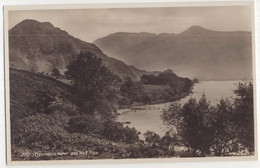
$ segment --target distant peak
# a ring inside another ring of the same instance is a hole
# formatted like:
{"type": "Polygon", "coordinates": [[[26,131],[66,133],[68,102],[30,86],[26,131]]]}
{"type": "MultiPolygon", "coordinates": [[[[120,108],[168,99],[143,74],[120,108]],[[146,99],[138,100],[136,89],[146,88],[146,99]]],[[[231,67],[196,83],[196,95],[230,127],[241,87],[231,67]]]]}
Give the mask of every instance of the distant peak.
{"type": "Polygon", "coordinates": [[[11,33],[18,34],[24,33],[22,34],[55,34],[53,33],[62,34],[67,34],[67,32],[61,30],[61,29],[54,27],[54,25],[49,22],[40,22],[36,20],[30,19],[26,19],[19,23],[9,31],[13,32],[11,33]]]}
{"type": "Polygon", "coordinates": [[[195,25],[193,26],[192,26],[182,33],[185,34],[198,34],[210,31],[200,26],[195,25]]]}
{"type": "Polygon", "coordinates": [[[21,22],[16,25],[22,26],[25,25],[29,26],[28,25],[32,26],[35,25],[43,25],[51,27],[55,27],[49,22],[40,22],[36,20],[30,19],[26,19],[21,22]]]}
{"type": "Polygon", "coordinates": [[[39,21],[31,19],[26,19],[21,22],[20,23],[20,24],[29,23],[41,23],[39,21]]]}
{"type": "Polygon", "coordinates": [[[192,26],[188,29],[199,30],[206,30],[206,29],[202,27],[197,25],[194,25],[192,26]]]}
{"type": "Polygon", "coordinates": [[[47,26],[54,27],[53,24],[52,24],[49,22],[43,22],[41,23],[47,26]]]}

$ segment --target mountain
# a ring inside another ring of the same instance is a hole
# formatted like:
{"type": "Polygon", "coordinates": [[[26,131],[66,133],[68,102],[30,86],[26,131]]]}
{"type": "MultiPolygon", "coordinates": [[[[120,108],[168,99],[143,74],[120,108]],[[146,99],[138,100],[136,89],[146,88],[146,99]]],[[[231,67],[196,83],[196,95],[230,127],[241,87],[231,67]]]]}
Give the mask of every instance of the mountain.
{"type": "Polygon", "coordinates": [[[140,33],[131,33],[123,32],[119,32],[106,36],[106,37],[95,40],[93,43],[101,47],[105,50],[106,54],[111,55],[116,53],[122,51],[126,50],[129,46],[133,46],[145,40],[149,40],[151,38],[156,36],[156,34],[148,33],[144,32],[140,33]]]}
{"type": "Polygon", "coordinates": [[[129,33],[117,33],[98,39],[94,42],[104,53],[108,53],[112,56],[138,68],[149,70],[161,70],[169,68],[173,69],[178,75],[185,76],[192,78],[196,77],[202,80],[239,80],[245,78],[252,79],[252,37],[251,32],[236,31],[232,32],[225,32],[208,30],[199,26],[193,26],[179,34],[170,34],[164,33],[157,35],[148,35],[144,37],[143,33],[135,33],[136,40],[129,42],[133,39],[129,37],[129,33]],[[128,45],[124,45],[126,40],[128,45]]]}
{"type": "Polygon", "coordinates": [[[52,69],[56,68],[62,73],[64,73],[69,62],[75,59],[77,55],[82,51],[90,51],[96,56],[102,59],[105,65],[114,73],[120,76],[129,76],[135,80],[139,79],[139,76],[143,74],[153,74],[153,72],[147,72],[127,65],[123,62],[111,57],[106,56],[95,44],[85,42],[70,35],[65,31],[53,26],[51,23],[47,22],[42,23],[35,20],[25,20],[9,30],[9,52],[10,68],[11,68],[35,72],[51,73],[52,69]]]}

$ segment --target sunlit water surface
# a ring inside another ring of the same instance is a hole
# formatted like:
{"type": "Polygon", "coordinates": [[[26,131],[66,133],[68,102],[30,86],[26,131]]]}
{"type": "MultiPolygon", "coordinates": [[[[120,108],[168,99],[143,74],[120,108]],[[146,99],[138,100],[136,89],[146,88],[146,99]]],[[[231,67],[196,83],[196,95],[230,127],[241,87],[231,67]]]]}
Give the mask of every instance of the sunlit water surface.
{"type": "MultiPolygon", "coordinates": [[[[148,130],[153,131],[161,136],[163,136],[169,128],[164,124],[161,118],[162,110],[167,108],[171,103],[164,103],[151,105],[147,105],[137,106],[133,109],[127,109],[119,111],[122,115],[119,115],[117,119],[118,121],[123,123],[128,122],[128,127],[134,127],[141,133],[140,138],[144,140],[143,134],[148,130]]],[[[208,101],[209,100],[212,105],[216,105],[220,99],[227,99],[225,98],[231,99],[235,97],[234,91],[239,81],[202,81],[196,84],[193,89],[193,94],[190,95],[178,101],[179,103],[184,104],[192,97],[199,100],[204,93],[208,101]]]]}

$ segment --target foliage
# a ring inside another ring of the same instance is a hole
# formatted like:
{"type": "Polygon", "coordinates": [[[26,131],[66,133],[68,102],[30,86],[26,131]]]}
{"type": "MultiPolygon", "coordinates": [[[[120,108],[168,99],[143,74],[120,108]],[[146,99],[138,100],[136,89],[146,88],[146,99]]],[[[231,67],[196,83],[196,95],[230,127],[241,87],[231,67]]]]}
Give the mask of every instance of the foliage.
{"type": "Polygon", "coordinates": [[[64,74],[66,74],[68,78],[72,80],[75,93],[76,94],[75,99],[77,99],[77,103],[81,109],[82,112],[87,114],[94,115],[94,114],[102,116],[110,116],[113,111],[115,110],[117,102],[117,98],[118,86],[119,77],[115,75],[108,69],[102,64],[102,60],[93,55],[92,53],[88,52],[85,53],[81,52],[76,60],[72,62],[68,65],[68,71],[64,74]]]}
{"type": "Polygon", "coordinates": [[[91,135],[102,138],[105,138],[112,141],[117,142],[121,142],[129,144],[137,142],[139,139],[139,137],[136,129],[134,128],[125,127],[120,123],[110,120],[101,121],[90,115],[81,115],[73,117],[72,117],[68,123],[68,125],[67,130],[72,133],[81,133],[91,135]]]}
{"type": "Polygon", "coordinates": [[[191,90],[193,83],[190,79],[186,78],[182,78],[176,75],[171,69],[168,69],[164,71],[157,76],[151,75],[145,75],[141,76],[141,81],[143,84],[158,85],[166,85],[173,89],[175,89],[176,92],[188,92],[191,90]]]}
{"type": "Polygon", "coordinates": [[[92,134],[96,134],[96,135],[103,131],[103,126],[101,122],[97,119],[90,115],[81,115],[77,116],[71,117],[70,121],[68,123],[68,128],[67,128],[69,132],[76,133],[92,134]]]}
{"type": "Polygon", "coordinates": [[[193,83],[199,83],[199,80],[196,78],[194,78],[193,81],[193,83]]]}
{"type": "MultiPolygon", "coordinates": [[[[189,79],[183,78],[183,82],[182,82],[175,86],[168,84],[170,85],[161,85],[143,84],[137,81],[133,81],[130,77],[126,77],[120,87],[120,92],[121,97],[119,103],[120,107],[128,106],[136,102],[137,103],[146,103],[144,104],[150,103],[161,102],[174,101],[181,98],[187,96],[185,95],[189,94],[192,87],[192,83],[189,79]],[[182,90],[179,90],[181,86],[182,90]]],[[[163,74],[161,78],[165,81],[169,80],[171,75],[168,74],[173,74],[173,72],[172,71],[165,73],[167,72],[161,74],[163,74]]],[[[179,79],[177,77],[177,84],[179,79]]]]}
{"type": "Polygon", "coordinates": [[[134,145],[133,147],[133,144],[129,150],[128,148],[128,152],[130,152],[130,158],[145,158],[164,157],[170,157],[175,156],[174,144],[176,143],[176,140],[173,135],[169,132],[168,131],[162,139],[158,134],[157,134],[152,131],[146,131],[148,132],[144,133],[145,139],[145,143],[138,141],[140,142],[134,145]]]}
{"type": "Polygon", "coordinates": [[[164,71],[157,76],[151,75],[145,75],[141,76],[141,82],[145,85],[163,86],[166,88],[163,90],[159,89],[154,91],[149,94],[151,101],[156,101],[160,100],[167,101],[173,101],[186,94],[188,94],[192,91],[193,83],[190,79],[186,78],[182,78],[178,76],[170,69],[164,71]]]}
{"type": "Polygon", "coordinates": [[[241,143],[248,148],[250,152],[254,152],[254,104],[253,87],[253,83],[244,81],[239,83],[236,90],[234,90],[234,92],[237,96],[234,103],[235,107],[234,111],[233,122],[235,122],[238,127],[237,133],[238,131],[239,141],[241,143]]]}
{"type": "Polygon", "coordinates": [[[140,82],[136,82],[131,79],[130,77],[126,77],[124,81],[120,87],[120,91],[122,96],[122,100],[121,98],[120,103],[122,105],[129,105],[135,102],[140,102],[142,101],[142,97],[144,93],[143,92],[143,88],[140,82]]]}
{"type": "Polygon", "coordinates": [[[71,92],[71,87],[60,82],[52,78],[41,75],[18,71],[11,71],[11,93],[12,98],[11,109],[11,133],[12,155],[12,160],[35,160],[58,159],[83,159],[104,158],[155,157],[173,156],[173,151],[167,151],[161,147],[161,142],[158,142],[156,148],[150,147],[139,140],[139,136],[137,130],[133,128],[125,127],[121,124],[109,119],[99,118],[95,116],[82,113],[78,111],[78,107],[72,101],[78,92],[71,92]],[[75,151],[93,151],[98,152],[98,155],[61,156],[27,157],[21,154],[28,152],[32,154],[36,152],[48,153],[63,152],[72,152],[75,151]]]}
{"type": "Polygon", "coordinates": [[[124,128],[122,124],[111,120],[108,120],[104,122],[104,125],[103,136],[107,139],[117,142],[124,142],[130,144],[135,142],[139,140],[139,136],[137,131],[135,128],[131,128],[127,127],[124,128]]]}
{"type": "Polygon", "coordinates": [[[173,149],[175,145],[176,145],[178,141],[176,135],[171,133],[171,131],[167,131],[165,135],[161,138],[160,142],[160,146],[163,150],[168,151],[173,151],[174,155],[175,154],[173,149]]]}
{"type": "Polygon", "coordinates": [[[30,103],[30,107],[41,113],[50,113],[52,112],[50,107],[51,105],[55,100],[55,96],[54,92],[51,91],[51,89],[47,89],[45,90],[38,90],[36,93],[36,97],[34,101],[30,103]]]}
{"type": "Polygon", "coordinates": [[[18,127],[16,128],[16,132],[17,133],[12,136],[12,143],[17,145],[20,146],[26,147],[30,149],[55,149],[60,147],[58,147],[62,142],[62,138],[60,133],[64,132],[63,131],[62,125],[67,123],[68,119],[67,115],[63,113],[54,112],[56,113],[48,114],[44,114],[40,113],[30,116],[24,118],[21,122],[22,124],[18,127]]]}
{"type": "MultiPolygon", "coordinates": [[[[237,89],[233,92],[238,96],[232,101],[226,100],[222,100],[215,106],[211,106],[204,95],[198,102],[196,99],[191,99],[184,106],[174,103],[166,110],[163,111],[162,117],[165,123],[176,128],[177,134],[172,132],[168,132],[162,137],[151,131],[145,132],[145,142],[139,140],[138,131],[134,128],[125,127],[121,124],[112,120],[108,117],[99,118],[91,113],[85,113],[84,107],[80,106],[81,113],[72,101],[76,96],[79,101],[89,104],[93,103],[88,93],[94,94],[97,98],[95,111],[104,114],[110,114],[114,105],[118,103],[117,96],[120,94],[130,102],[143,101],[144,97],[141,84],[126,78],[122,83],[118,81],[117,77],[109,73],[109,70],[100,70],[103,66],[97,58],[81,53],[87,60],[83,65],[87,64],[88,60],[97,65],[93,67],[92,71],[97,70],[116,78],[109,82],[105,82],[107,85],[94,86],[93,81],[88,81],[83,85],[88,76],[83,80],[71,78],[74,83],[74,90],[70,90],[71,87],[52,78],[37,74],[15,70],[10,70],[11,131],[12,159],[17,160],[72,159],[117,158],[142,158],[184,156],[208,156],[249,155],[254,153],[254,131],[253,98],[253,84],[250,82],[242,82],[238,84],[237,89]],[[44,152],[53,152],[94,151],[99,154],[84,156],[63,156],[38,157],[28,158],[20,155],[28,151],[32,153],[39,151],[44,152]],[[179,154],[175,150],[176,146],[186,146],[188,151],[183,149],[179,154]],[[109,97],[109,92],[117,93],[109,97]],[[82,95],[89,99],[81,99],[82,95]],[[117,86],[121,83],[121,87],[117,86]],[[115,82],[114,86],[111,85],[115,82]]],[[[162,90],[168,90],[169,94],[178,94],[178,91],[166,85],[162,90]]],[[[167,94],[153,93],[158,99],[167,98],[167,94]]],[[[100,82],[106,78],[101,75],[100,79],[94,80],[100,82]]],[[[163,74],[170,75],[170,71],[163,74]]],[[[151,96],[146,94],[147,100],[151,96]]],[[[162,86],[156,86],[157,89],[162,86]]]]}
{"type": "Polygon", "coordinates": [[[51,72],[51,75],[57,77],[61,75],[58,69],[57,68],[53,68],[51,72]]]}
{"type": "Polygon", "coordinates": [[[145,142],[148,143],[149,146],[159,146],[160,141],[161,139],[159,135],[152,131],[148,131],[144,133],[145,138],[145,142]]]}
{"type": "Polygon", "coordinates": [[[211,105],[206,99],[205,94],[197,103],[196,99],[191,99],[181,107],[178,103],[173,103],[168,109],[163,111],[162,118],[166,124],[176,127],[178,136],[180,137],[179,141],[188,148],[188,151],[194,156],[199,156],[212,155],[216,156],[237,155],[242,155],[246,150],[252,153],[254,150],[254,136],[253,103],[253,86],[251,82],[238,83],[238,87],[234,92],[237,96],[233,103],[228,100],[220,100],[216,107],[211,105]]]}
{"type": "Polygon", "coordinates": [[[238,141],[236,134],[237,134],[236,129],[236,123],[232,121],[234,116],[234,105],[228,100],[223,100],[222,98],[217,106],[215,113],[216,114],[212,114],[213,122],[212,121],[213,126],[212,128],[214,132],[214,138],[212,141],[212,149],[214,153],[214,155],[218,156],[222,156],[229,155],[229,153],[234,152],[238,152],[238,141]]]}

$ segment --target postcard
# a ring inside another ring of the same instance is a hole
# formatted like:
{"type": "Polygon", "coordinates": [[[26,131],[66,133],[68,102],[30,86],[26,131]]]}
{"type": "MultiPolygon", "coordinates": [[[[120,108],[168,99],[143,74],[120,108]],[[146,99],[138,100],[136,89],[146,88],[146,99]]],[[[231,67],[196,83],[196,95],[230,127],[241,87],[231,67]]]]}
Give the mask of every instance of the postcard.
{"type": "Polygon", "coordinates": [[[61,5],[4,6],[5,46],[5,75],[7,150],[7,163],[11,165],[32,164],[67,164],[110,163],[169,162],[240,160],[257,160],[255,81],[254,30],[254,3],[250,2],[172,3],[61,5]]]}

